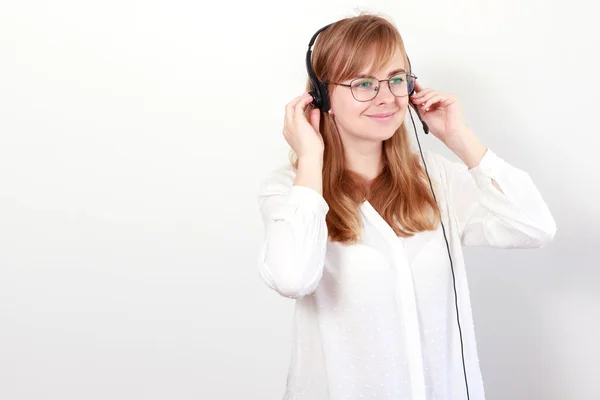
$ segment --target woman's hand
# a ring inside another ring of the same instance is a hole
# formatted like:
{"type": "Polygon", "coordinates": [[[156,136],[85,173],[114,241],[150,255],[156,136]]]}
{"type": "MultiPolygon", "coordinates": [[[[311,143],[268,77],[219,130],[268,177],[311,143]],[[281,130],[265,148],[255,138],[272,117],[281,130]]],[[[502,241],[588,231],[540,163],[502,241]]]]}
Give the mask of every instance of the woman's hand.
{"type": "Polygon", "coordinates": [[[429,88],[423,88],[419,82],[415,81],[415,93],[410,97],[410,101],[417,105],[421,117],[428,125],[431,133],[447,145],[458,140],[460,135],[468,129],[463,120],[461,107],[458,99],[456,96],[439,92],[429,88]]]}
{"type": "Polygon", "coordinates": [[[297,97],[287,104],[285,110],[285,116],[283,134],[287,142],[297,155],[299,159],[310,158],[322,159],[324,150],[324,142],[319,130],[320,110],[316,108],[309,111],[309,121],[305,115],[305,109],[313,100],[312,96],[306,92],[301,96],[297,97]]]}
{"type": "Polygon", "coordinates": [[[473,168],[478,165],[485,154],[487,149],[478,139],[474,133],[466,126],[463,120],[461,108],[457,97],[455,96],[438,92],[431,89],[423,89],[419,83],[415,82],[415,87],[416,93],[410,98],[411,102],[415,103],[419,109],[421,117],[429,127],[431,132],[439,139],[465,163],[469,169],[473,168]]]}

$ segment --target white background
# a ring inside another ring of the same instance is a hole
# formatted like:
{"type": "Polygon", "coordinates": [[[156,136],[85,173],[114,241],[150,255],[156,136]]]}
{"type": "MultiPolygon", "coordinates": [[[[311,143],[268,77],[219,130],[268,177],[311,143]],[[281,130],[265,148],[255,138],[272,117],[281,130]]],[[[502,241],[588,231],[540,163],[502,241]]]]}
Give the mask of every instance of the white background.
{"type": "MultiPolygon", "coordinates": [[[[293,301],[279,296],[260,281],[256,261],[263,232],[256,201],[257,185],[268,171],[287,162],[288,148],[281,134],[285,104],[305,89],[304,57],[308,41],[317,28],[360,11],[383,12],[394,20],[403,37],[415,72],[424,86],[459,96],[467,123],[489,148],[533,177],[558,222],[558,235],[548,247],[536,250],[470,249],[466,252],[481,362],[488,399],[600,399],[600,263],[597,252],[600,241],[598,97],[600,92],[598,5],[584,1],[368,1],[282,1],[220,2],[107,0],[102,2],[0,0],[0,398],[4,400],[209,399],[281,400],[289,357],[293,301]]],[[[422,145],[454,158],[434,137],[422,135],[422,145]]]]}

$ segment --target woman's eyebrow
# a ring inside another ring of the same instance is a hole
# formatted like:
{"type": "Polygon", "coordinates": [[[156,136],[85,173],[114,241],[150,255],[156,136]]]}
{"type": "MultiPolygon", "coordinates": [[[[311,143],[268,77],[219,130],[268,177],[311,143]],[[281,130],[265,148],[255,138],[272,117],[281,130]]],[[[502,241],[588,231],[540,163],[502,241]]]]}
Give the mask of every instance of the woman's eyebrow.
{"type": "MultiPolygon", "coordinates": [[[[400,69],[396,69],[392,71],[388,74],[388,77],[390,77],[396,74],[400,73],[404,73],[407,72],[403,69],[401,67],[400,69]]],[[[364,74],[359,74],[355,77],[360,78],[370,77],[370,75],[364,74]]]]}

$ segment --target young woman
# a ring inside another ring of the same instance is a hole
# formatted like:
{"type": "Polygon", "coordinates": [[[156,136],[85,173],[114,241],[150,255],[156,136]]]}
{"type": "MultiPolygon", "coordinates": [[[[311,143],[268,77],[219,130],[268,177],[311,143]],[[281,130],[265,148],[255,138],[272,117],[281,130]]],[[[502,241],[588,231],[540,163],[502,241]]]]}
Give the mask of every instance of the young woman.
{"type": "Polygon", "coordinates": [[[263,181],[258,201],[266,233],[260,257],[260,274],[265,283],[280,294],[296,300],[293,330],[293,348],[284,399],[307,400],[378,399],[484,399],[484,390],[479,365],[462,246],[489,246],[499,248],[539,248],[553,239],[557,227],[543,199],[527,173],[511,165],[483,145],[464,122],[457,97],[420,86],[410,69],[401,35],[390,21],[374,15],[362,15],[336,22],[319,34],[310,63],[316,77],[327,85],[331,107],[328,113],[308,106],[315,99],[306,92],[286,105],[283,133],[293,152],[292,164],[276,169],[263,181]],[[431,151],[425,151],[424,160],[412,148],[404,121],[410,102],[414,103],[432,133],[464,162],[453,162],[431,151]]]}

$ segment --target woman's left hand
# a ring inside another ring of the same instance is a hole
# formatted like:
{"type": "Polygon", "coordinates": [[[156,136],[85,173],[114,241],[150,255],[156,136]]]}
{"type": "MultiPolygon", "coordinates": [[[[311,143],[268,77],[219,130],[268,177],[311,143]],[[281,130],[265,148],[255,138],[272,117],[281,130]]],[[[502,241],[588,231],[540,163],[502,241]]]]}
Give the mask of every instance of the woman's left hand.
{"type": "Polygon", "coordinates": [[[447,145],[458,139],[458,136],[467,130],[463,120],[461,107],[458,98],[454,95],[442,93],[429,88],[423,88],[418,81],[415,81],[415,93],[410,97],[410,101],[417,105],[421,117],[428,125],[431,133],[447,145]]]}

